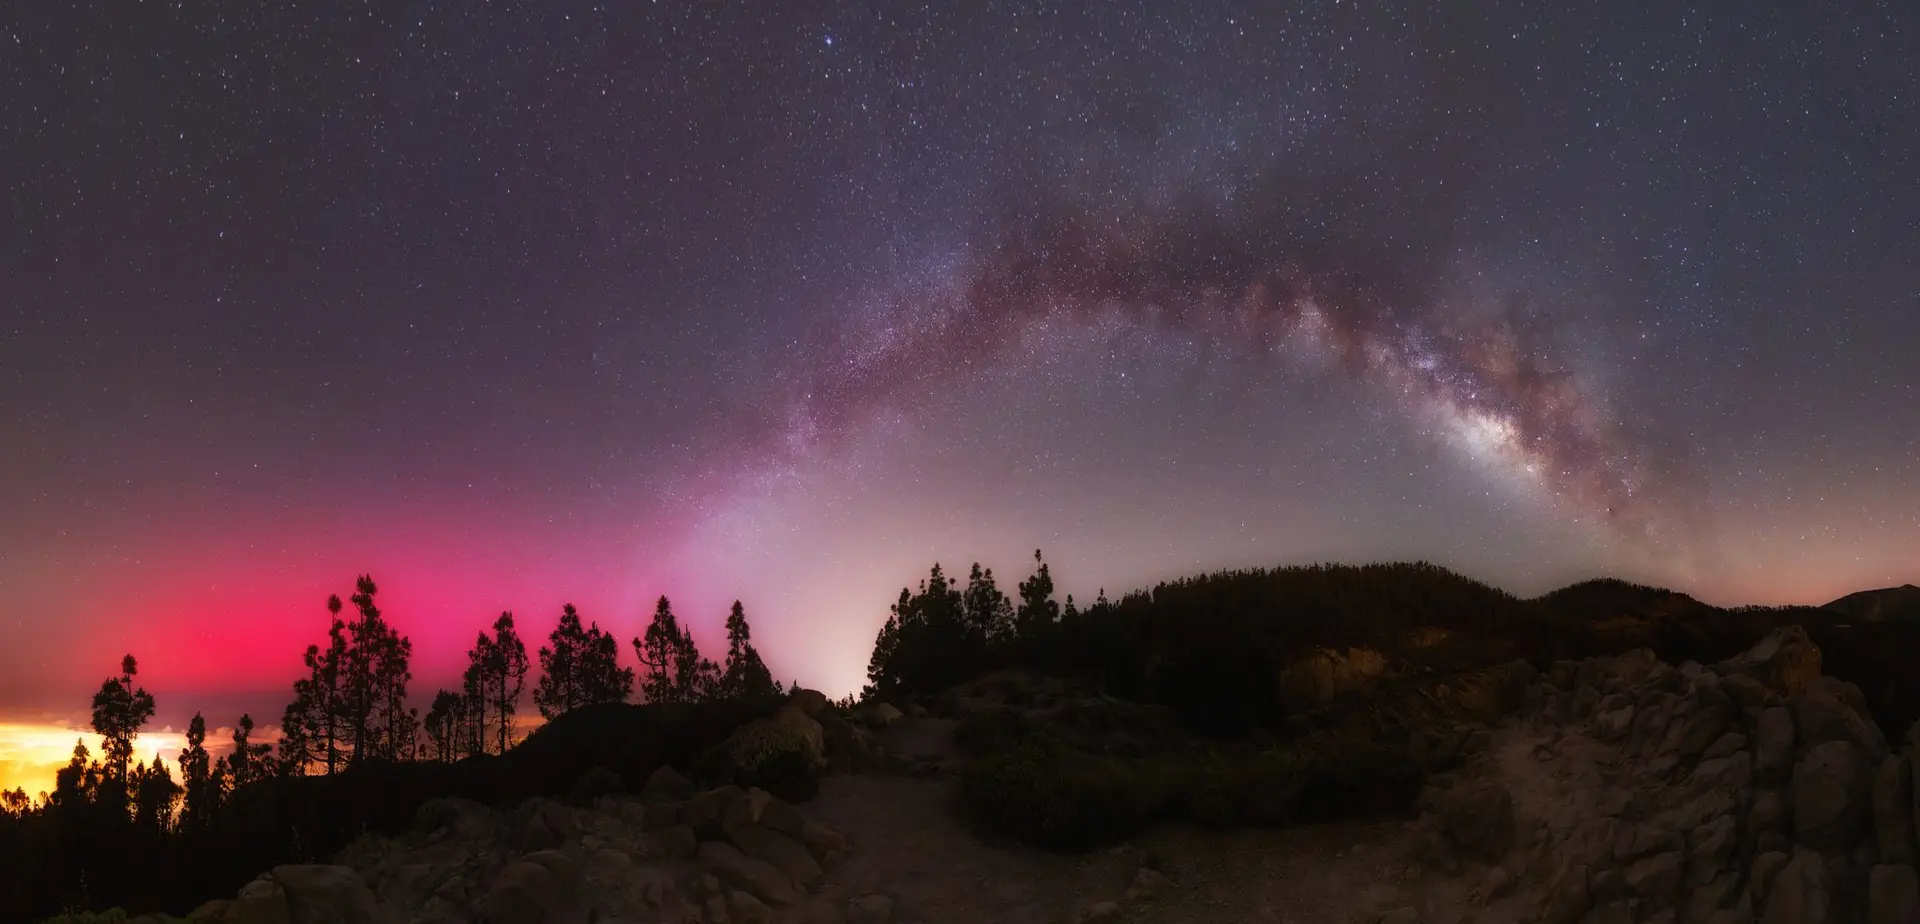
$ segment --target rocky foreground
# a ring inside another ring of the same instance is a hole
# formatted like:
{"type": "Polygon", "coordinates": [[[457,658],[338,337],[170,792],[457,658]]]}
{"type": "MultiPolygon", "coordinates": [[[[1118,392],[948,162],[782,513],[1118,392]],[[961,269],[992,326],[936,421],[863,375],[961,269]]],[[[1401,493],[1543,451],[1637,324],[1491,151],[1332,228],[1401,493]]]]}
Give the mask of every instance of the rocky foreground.
{"type": "MultiPolygon", "coordinates": [[[[1702,924],[1920,924],[1915,751],[1920,725],[1896,748],[1872,722],[1857,687],[1820,674],[1820,653],[1796,627],[1776,632],[1745,655],[1715,666],[1661,664],[1648,652],[1557,665],[1527,681],[1520,708],[1474,734],[1458,767],[1429,781],[1416,819],[1264,831],[1157,830],[1120,849],[1075,858],[980,844],[951,814],[954,781],[942,769],[951,723],[885,709],[876,715],[895,751],[921,755],[826,779],[821,796],[801,809],[753,788],[696,789],[672,770],[657,772],[639,795],[603,799],[588,808],[535,799],[505,812],[451,799],[427,804],[407,837],[361,843],[330,866],[282,866],[191,917],[220,924],[656,922],[883,922],[1240,921],[1441,924],[1695,922],[1702,924]]],[[[823,740],[792,707],[777,720],[801,739],[823,740]]]]}
{"type": "MultiPolygon", "coordinates": [[[[1872,722],[1857,687],[1820,674],[1820,653],[1797,627],[1774,633],[1745,655],[1713,667],[1662,664],[1646,652],[1557,666],[1529,690],[1528,707],[1507,722],[1459,772],[1436,779],[1423,800],[1428,810],[1417,825],[1417,858],[1434,869],[1475,883],[1465,920],[1608,924],[1633,922],[1914,924],[1920,921],[1920,878],[1916,877],[1915,729],[1897,752],[1872,722]]],[[[1393,919],[1412,922],[1432,912],[1415,906],[1393,919]]]]}

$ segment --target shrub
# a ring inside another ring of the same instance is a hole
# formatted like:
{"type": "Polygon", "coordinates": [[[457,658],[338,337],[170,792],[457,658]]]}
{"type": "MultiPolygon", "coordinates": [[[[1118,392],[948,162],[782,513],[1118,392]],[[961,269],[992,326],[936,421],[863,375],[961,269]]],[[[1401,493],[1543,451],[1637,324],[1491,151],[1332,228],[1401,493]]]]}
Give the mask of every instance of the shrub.
{"type": "Polygon", "coordinates": [[[1151,781],[1125,762],[1109,758],[1100,758],[1030,742],[975,762],[962,773],[962,805],[969,818],[984,833],[1051,849],[1082,849],[1116,841],[1133,833],[1153,815],[1161,798],[1151,781]]]}
{"type": "Polygon", "coordinates": [[[954,742],[970,755],[983,756],[1016,749],[1036,741],[1040,734],[1031,720],[1018,710],[1006,708],[985,708],[970,712],[954,727],[954,742]]]}

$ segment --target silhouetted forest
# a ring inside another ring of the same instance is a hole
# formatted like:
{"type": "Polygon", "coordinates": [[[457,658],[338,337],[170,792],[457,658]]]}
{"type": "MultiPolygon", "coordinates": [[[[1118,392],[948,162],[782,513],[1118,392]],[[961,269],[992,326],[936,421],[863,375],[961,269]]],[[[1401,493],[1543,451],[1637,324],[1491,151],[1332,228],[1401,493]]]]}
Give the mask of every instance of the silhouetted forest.
{"type": "Polygon", "coordinates": [[[227,754],[211,756],[204,715],[192,717],[181,753],[137,760],[138,735],[155,713],[154,697],[138,685],[138,661],[130,654],[92,698],[91,725],[103,744],[97,756],[81,740],[49,791],[33,797],[20,788],[0,795],[0,905],[6,920],[35,920],[64,911],[119,907],[182,913],[212,895],[229,893],[272,864],[326,858],[365,832],[392,832],[408,824],[419,805],[436,796],[458,795],[489,802],[569,792],[600,769],[640,780],[663,763],[690,766],[733,727],[770,712],[784,692],[754,647],[744,609],[736,601],[726,621],[728,651],[718,662],[703,657],[663,596],[642,636],[630,640],[639,669],[621,666],[619,641],[568,605],[546,643],[530,656],[509,611],[476,635],[459,689],[436,691],[423,718],[410,702],[412,642],[389,625],[377,604],[377,584],[363,575],[346,601],[330,596],[325,641],[308,646],[274,745],[252,739],[256,725],[250,714],[237,717],[227,754]],[[536,661],[540,669],[529,698],[547,722],[525,742],[514,741],[516,721],[536,661]],[[647,706],[626,705],[637,682],[647,706]]]}
{"type": "MultiPolygon", "coordinates": [[[[545,794],[587,799],[671,764],[691,774],[735,726],[771,713],[785,692],[754,647],[746,615],[737,602],[726,619],[727,651],[718,661],[703,656],[665,597],[627,645],[568,605],[547,640],[530,653],[509,611],[476,634],[459,687],[416,697],[411,670],[412,644],[385,620],[373,579],[362,576],[345,601],[331,596],[324,639],[306,648],[274,745],[255,741],[252,716],[235,718],[228,754],[212,757],[205,716],[194,716],[181,753],[139,758],[138,736],[156,707],[130,654],[92,697],[92,727],[105,744],[97,756],[80,743],[47,794],[12,791],[0,798],[1,907],[9,920],[34,920],[66,910],[113,907],[183,913],[208,897],[230,893],[271,864],[326,858],[363,833],[400,831],[427,799],[453,794],[490,803],[545,794]],[[527,699],[548,722],[516,743],[515,721],[527,699]]],[[[1119,701],[1166,708],[1191,730],[1220,738],[1284,729],[1287,718],[1317,704],[1293,699],[1283,674],[1316,650],[1370,649],[1400,676],[1470,670],[1517,658],[1536,664],[1649,646],[1669,661],[1714,661],[1740,651],[1776,625],[1799,622],[1823,645],[1829,673],[1860,683],[1884,727],[1904,729],[1920,710],[1897,653],[1920,649],[1920,623],[1849,626],[1831,611],[1803,608],[1717,608],[1674,592],[1608,580],[1584,582],[1529,601],[1427,563],[1297,567],[1221,572],[1174,581],[1112,599],[1057,599],[1051,569],[1036,551],[1031,572],[1007,595],[992,570],[975,564],[961,580],[936,565],[919,585],[902,589],[875,641],[862,700],[922,699],[995,671],[1016,670],[1082,684],[1119,701]]]]}

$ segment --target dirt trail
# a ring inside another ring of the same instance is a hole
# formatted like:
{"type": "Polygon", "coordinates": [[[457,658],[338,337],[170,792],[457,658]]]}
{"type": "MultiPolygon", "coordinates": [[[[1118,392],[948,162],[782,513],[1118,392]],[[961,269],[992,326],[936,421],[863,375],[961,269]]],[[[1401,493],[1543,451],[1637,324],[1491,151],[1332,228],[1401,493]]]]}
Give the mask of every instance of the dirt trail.
{"type": "MultiPolygon", "coordinates": [[[[1224,833],[1176,827],[1156,828],[1124,847],[1079,857],[981,843],[952,810],[958,782],[949,776],[922,779],[852,775],[827,780],[806,811],[847,835],[855,849],[830,872],[827,892],[782,919],[796,921],[834,920],[826,909],[861,895],[883,891],[897,899],[893,919],[904,924],[1060,924],[1094,902],[1121,901],[1120,920],[1131,922],[1270,922],[1274,924],[1373,924],[1388,911],[1412,905],[1427,924],[1516,924],[1529,918],[1531,895],[1508,895],[1488,905],[1475,896],[1490,867],[1470,864],[1446,874],[1420,864],[1420,836],[1404,819],[1224,833]],[[1149,854],[1168,878],[1150,898],[1120,901],[1129,883],[1149,854]]],[[[1458,771],[1462,777],[1499,780],[1511,789],[1520,841],[1508,862],[1518,863],[1586,834],[1581,822],[1606,814],[1599,802],[1618,774],[1616,752],[1581,735],[1511,723],[1490,730],[1486,748],[1458,771]]],[[[913,720],[890,733],[916,753],[950,755],[949,722],[913,720]]]]}

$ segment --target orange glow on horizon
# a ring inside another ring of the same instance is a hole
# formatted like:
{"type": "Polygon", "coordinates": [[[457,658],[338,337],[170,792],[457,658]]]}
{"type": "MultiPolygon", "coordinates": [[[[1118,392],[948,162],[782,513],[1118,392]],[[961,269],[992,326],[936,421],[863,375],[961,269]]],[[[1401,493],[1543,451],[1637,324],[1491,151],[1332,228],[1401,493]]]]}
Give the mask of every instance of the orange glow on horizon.
{"type": "MultiPolygon", "coordinates": [[[[76,740],[84,741],[91,759],[97,760],[103,751],[100,737],[90,730],[69,723],[47,722],[0,722],[0,790],[24,789],[36,801],[40,793],[53,790],[56,772],[70,762],[76,740]]],[[[143,733],[135,739],[135,762],[151,761],[157,752],[178,779],[177,757],[186,746],[184,732],[157,731],[143,733]]],[[[208,751],[216,756],[231,750],[231,729],[221,728],[208,732],[208,751]]]]}

